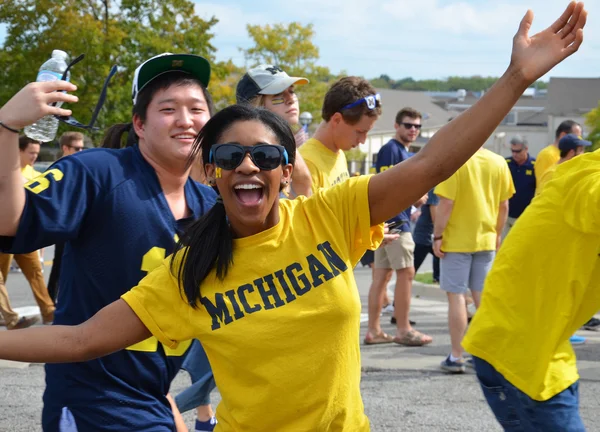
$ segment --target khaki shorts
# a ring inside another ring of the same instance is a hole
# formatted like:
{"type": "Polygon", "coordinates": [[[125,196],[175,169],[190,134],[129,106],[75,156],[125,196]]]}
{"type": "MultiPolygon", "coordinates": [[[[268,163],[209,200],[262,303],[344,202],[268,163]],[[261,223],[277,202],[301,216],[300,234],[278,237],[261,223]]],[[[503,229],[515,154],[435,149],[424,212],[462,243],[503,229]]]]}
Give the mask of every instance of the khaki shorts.
{"type": "Polygon", "coordinates": [[[379,268],[399,270],[410,267],[414,267],[414,255],[415,243],[414,243],[411,232],[401,232],[399,238],[388,244],[380,247],[375,252],[375,268],[379,268]]]}

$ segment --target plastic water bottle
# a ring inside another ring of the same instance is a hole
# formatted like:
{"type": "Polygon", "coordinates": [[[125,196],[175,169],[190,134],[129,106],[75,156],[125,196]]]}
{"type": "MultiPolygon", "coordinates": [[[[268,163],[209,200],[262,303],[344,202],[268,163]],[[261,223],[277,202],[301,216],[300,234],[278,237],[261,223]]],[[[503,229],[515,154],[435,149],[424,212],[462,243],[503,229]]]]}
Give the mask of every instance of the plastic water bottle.
{"type": "MultiPolygon", "coordinates": [[[[59,80],[68,66],[66,62],[68,56],[66,52],[59,50],[54,50],[50,59],[45,62],[41,67],[38,73],[36,81],[41,82],[59,80]]],[[[39,120],[35,123],[25,128],[24,131],[25,135],[32,139],[42,142],[47,142],[51,141],[55,138],[60,121],[53,116],[49,115],[39,120]]],[[[70,78],[70,72],[67,77],[67,82],[70,78]]],[[[57,106],[63,105],[60,101],[57,106]]]]}

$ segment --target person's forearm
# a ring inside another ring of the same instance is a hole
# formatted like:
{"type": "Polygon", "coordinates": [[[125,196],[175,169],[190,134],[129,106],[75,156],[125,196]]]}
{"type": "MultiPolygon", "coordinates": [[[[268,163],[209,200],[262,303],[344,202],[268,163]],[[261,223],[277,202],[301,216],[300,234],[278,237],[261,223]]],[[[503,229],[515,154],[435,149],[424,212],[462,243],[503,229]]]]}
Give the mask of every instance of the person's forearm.
{"type": "Polygon", "coordinates": [[[414,156],[402,163],[375,176],[371,181],[369,193],[369,200],[371,204],[371,223],[376,224],[388,219],[421,198],[429,190],[446,179],[457,170],[480,148],[516,102],[527,87],[528,83],[517,71],[510,67],[491,89],[471,107],[441,129],[431,138],[427,145],[414,156]],[[396,187],[392,185],[405,185],[410,182],[413,188],[396,187]]]}
{"type": "Polygon", "coordinates": [[[173,414],[176,428],[176,432],[190,432],[186,425],[182,415],[177,406],[175,401],[169,392],[166,397],[170,404],[173,414]]]}
{"type": "Polygon", "coordinates": [[[311,174],[308,167],[299,152],[296,152],[296,158],[292,175],[292,180],[291,187],[294,197],[298,196],[303,195],[308,197],[312,195],[312,189],[311,191],[312,181],[311,174]]]}
{"type": "MultiPolygon", "coordinates": [[[[0,163],[0,204],[0,235],[5,236],[14,236],[16,232],[25,203],[25,192],[23,186],[23,178],[21,172],[18,142],[18,134],[1,127],[0,128],[0,163]]],[[[0,109],[0,121],[3,121],[2,114],[0,109]]]]}
{"type": "Polygon", "coordinates": [[[4,331],[0,335],[0,359],[24,362],[45,363],[78,362],[92,359],[85,355],[86,341],[81,338],[80,326],[66,326],[54,326],[37,327],[21,330],[4,331]]]}
{"type": "MultiPolygon", "coordinates": [[[[423,168],[428,171],[430,180],[429,189],[447,178],[465,163],[486,141],[526,89],[529,84],[519,72],[509,67],[502,77],[494,84],[490,90],[469,109],[464,112],[450,123],[446,125],[431,138],[426,146],[412,158],[422,163],[423,168]]],[[[424,185],[418,189],[424,189],[424,185]]]]}
{"type": "Polygon", "coordinates": [[[440,201],[435,212],[434,231],[434,238],[442,236],[444,232],[450,218],[453,208],[454,202],[451,200],[443,198],[440,198],[440,201]]]}
{"type": "Polygon", "coordinates": [[[0,359],[27,362],[50,363],[77,362],[86,361],[107,355],[147,339],[151,334],[141,321],[124,300],[120,299],[98,311],[92,318],[77,326],[50,326],[0,332],[0,359]]]}
{"type": "Polygon", "coordinates": [[[499,210],[497,220],[496,231],[497,235],[501,235],[507,221],[509,208],[509,202],[510,201],[506,200],[502,202],[501,202],[499,206],[499,210]]]}

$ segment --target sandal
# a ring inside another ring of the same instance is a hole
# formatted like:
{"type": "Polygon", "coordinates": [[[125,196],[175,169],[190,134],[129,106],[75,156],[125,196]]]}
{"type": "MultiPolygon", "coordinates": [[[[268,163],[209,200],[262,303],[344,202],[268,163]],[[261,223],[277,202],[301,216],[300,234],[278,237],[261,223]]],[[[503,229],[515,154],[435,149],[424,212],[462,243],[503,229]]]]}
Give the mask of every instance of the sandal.
{"type": "Polygon", "coordinates": [[[381,333],[373,337],[374,336],[369,337],[369,332],[363,341],[365,345],[385,344],[394,342],[394,337],[383,332],[381,332],[381,333]]]}
{"type": "Polygon", "coordinates": [[[425,335],[415,330],[411,330],[400,338],[396,337],[393,338],[393,342],[401,345],[410,346],[423,346],[431,343],[433,339],[426,340],[427,335],[425,335]]]}

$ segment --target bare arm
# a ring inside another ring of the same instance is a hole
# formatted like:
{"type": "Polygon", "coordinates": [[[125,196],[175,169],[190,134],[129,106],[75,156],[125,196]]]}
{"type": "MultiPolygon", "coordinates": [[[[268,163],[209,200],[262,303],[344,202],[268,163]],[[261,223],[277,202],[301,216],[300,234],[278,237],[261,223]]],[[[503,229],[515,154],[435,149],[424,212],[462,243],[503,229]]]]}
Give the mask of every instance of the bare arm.
{"type": "Polygon", "coordinates": [[[558,20],[549,28],[531,37],[528,34],[533,18],[533,13],[529,10],[522,21],[513,42],[511,61],[507,70],[494,86],[474,105],[436,133],[425,147],[414,156],[388,170],[374,176],[369,183],[369,200],[372,226],[381,223],[408,207],[434,186],[447,178],[461,166],[480,148],[517,101],[529,85],[567,57],[577,51],[583,40],[583,28],[585,24],[587,13],[583,8],[583,4],[572,2],[558,20]]]}
{"type": "MultiPolygon", "coordinates": [[[[446,198],[440,197],[439,203],[437,207],[434,224],[434,237],[433,246],[434,254],[440,258],[443,258],[444,254],[441,250],[442,239],[440,238],[443,234],[450,218],[454,205],[454,201],[446,198]],[[438,240],[434,239],[438,238],[438,240]]],[[[434,219],[432,215],[432,220],[434,219]]]]}
{"type": "MultiPolygon", "coordinates": [[[[55,91],[60,90],[73,91],[77,88],[72,84],[62,81],[54,81],[28,84],[5,104],[0,110],[0,121],[11,128],[19,130],[49,114],[70,115],[72,111],[47,105],[55,101],[74,102],[78,101],[75,96],[55,91]]],[[[18,134],[0,126],[0,188],[0,235],[7,236],[14,236],[25,205],[25,193],[21,174],[18,144],[18,134]]]]}
{"type": "Polygon", "coordinates": [[[173,398],[169,392],[166,396],[171,406],[173,412],[175,423],[176,428],[176,432],[190,432],[186,425],[182,415],[177,406],[173,398]]]}
{"type": "Polygon", "coordinates": [[[309,197],[313,194],[311,188],[312,184],[312,180],[310,172],[308,167],[306,163],[299,152],[296,152],[296,157],[292,177],[291,190],[293,197],[303,195],[309,197]]]}
{"type": "Polygon", "coordinates": [[[434,224],[436,223],[437,205],[430,205],[429,207],[431,220],[434,224]]]}
{"type": "Polygon", "coordinates": [[[502,239],[502,233],[505,225],[507,221],[509,208],[509,200],[504,201],[500,202],[496,228],[497,238],[497,244],[496,248],[498,249],[501,243],[502,239]]]}
{"type": "Polygon", "coordinates": [[[124,300],[119,299],[101,310],[89,320],[77,326],[50,326],[0,332],[0,358],[8,360],[26,362],[49,363],[79,362],[90,360],[110,354],[146,339],[152,335],[124,300]]]}

